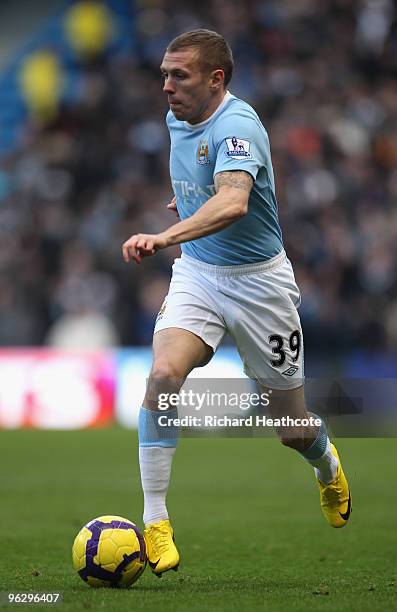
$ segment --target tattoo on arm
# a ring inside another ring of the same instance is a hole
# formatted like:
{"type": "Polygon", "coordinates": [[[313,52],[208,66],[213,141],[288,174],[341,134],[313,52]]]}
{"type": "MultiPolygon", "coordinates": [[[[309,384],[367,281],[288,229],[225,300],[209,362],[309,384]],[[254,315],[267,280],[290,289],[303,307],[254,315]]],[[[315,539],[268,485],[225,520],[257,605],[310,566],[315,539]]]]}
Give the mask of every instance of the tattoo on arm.
{"type": "Polygon", "coordinates": [[[245,191],[250,192],[252,188],[253,184],[253,178],[248,172],[235,170],[236,171],[227,171],[221,172],[216,174],[214,178],[215,188],[217,194],[219,190],[222,186],[228,186],[245,191]]]}

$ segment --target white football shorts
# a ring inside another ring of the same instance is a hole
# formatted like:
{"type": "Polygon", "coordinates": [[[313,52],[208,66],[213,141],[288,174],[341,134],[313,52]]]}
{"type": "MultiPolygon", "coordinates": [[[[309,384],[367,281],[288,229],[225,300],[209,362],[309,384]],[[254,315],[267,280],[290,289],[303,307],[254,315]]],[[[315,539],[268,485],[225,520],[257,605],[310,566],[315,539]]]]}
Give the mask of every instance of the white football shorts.
{"type": "Polygon", "coordinates": [[[303,385],[303,342],[300,320],[297,310],[300,303],[300,293],[296,284],[292,266],[284,251],[270,260],[253,264],[233,266],[218,266],[204,263],[184,254],[174,261],[169,291],[157,318],[154,332],[173,327],[190,331],[199,337],[215,351],[228,331],[242,358],[246,375],[272,389],[292,389],[303,385]]]}

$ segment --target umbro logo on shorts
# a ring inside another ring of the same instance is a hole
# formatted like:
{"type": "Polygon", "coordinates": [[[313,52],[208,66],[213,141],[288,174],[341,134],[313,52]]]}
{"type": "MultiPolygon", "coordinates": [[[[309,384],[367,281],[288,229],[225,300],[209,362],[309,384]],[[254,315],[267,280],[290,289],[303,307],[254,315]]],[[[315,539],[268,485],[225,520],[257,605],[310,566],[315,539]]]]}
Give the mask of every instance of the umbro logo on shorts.
{"type": "Polygon", "coordinates": [[[290,366],[287,370],[283,371],[282,374],[288,376],[293,376],[299,369],[299,367],[295,366],[290,366]]]}

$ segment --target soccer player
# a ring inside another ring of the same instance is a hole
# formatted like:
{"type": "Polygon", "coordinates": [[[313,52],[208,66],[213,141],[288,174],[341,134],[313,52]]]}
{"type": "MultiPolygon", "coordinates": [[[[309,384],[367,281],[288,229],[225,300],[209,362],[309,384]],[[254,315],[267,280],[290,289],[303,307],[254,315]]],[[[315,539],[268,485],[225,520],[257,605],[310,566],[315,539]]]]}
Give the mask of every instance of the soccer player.
{"type": "MultiPolygon", "coordinates": [[[[170,169],[174,197],[168,207],[177,211],[180,220],[158,235],[136,234],[123,243],[124,260],[138,262],[171,245],[181,244],[182,256],[175,261],[169,292],[156,322],[153,341],[153,362],[146,393],[139,417],[139,457],[144,499],[144,521],[149,563],[154,573],[160,576],[165,571],[178,568],[179,557],[165,503],[174,452],[177,444],[178,427],[159,427],[158,392],[177,393],[192,369],[208,363],[225,334],[229,332],[243,360],[245,372],[260,384],[266,381],[273,391],[269,408],[272,417],[309,418],[304,399],[302,333],[297,308],[301,299],[292,268],[284,250],[278,218],[273,171],[267,133],[253,108],[226,90],[233,73],[233,59],[231,49],[223,37],[215,32],[199,29],[180,35],[169,44],[160,67],[170,108],[166,118],[171,140],[170,169]]],[[[282,443],[298,451],[313,467],[320,490],[321,506],[326,519],[334,527],[343,527],[347,523],[351,509],[350,491],[336,449],[328,438],[326,425],[279,428],[278,433],[282,443]]],[[[176,408],[166,411],[171,419],[177,415],[176,408]]]]}

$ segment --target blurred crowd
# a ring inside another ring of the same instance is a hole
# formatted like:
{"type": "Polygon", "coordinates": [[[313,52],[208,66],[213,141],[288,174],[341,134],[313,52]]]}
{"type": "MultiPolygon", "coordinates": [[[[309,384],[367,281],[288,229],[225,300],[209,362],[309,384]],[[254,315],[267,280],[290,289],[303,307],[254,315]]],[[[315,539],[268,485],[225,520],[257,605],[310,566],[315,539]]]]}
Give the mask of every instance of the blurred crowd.
{"type": "MultiPolygon", "coordinates": [[[[133,52],[112,53],[106,48],[113,28],[103,29],[101,43],[93,49],[77,49],[74,70],[79,73],[77,104],[52,97],[50,110],[36,101],[17,151],[0,159],[0,345],[49,345],[94,347],[150,344],[155,316],[167,291],[171,264],[179,248],[162,251],[139,266],[123,263],[120,244],[135,232],[156,233],[175,221],[166,206],[172,196],[168,170],[169,139],[164,120],[167,109],[159,68],[165,46],[177,33],[200,26],[218,30],[231,42],[237,68],[229,90],[253,104],[269,133],[286,251],[293,263],[302,294],[301,314],[307,349],[335,355],[351,349],[397,350],[397,32],[393,0],[215,0],[211,1],[143,0],[135,3],[133,52]]],[[[71,13],[65,19],[72,34],[71,13]]],[[[102,17],[109,23],[111,9],[102,17]]]]}

